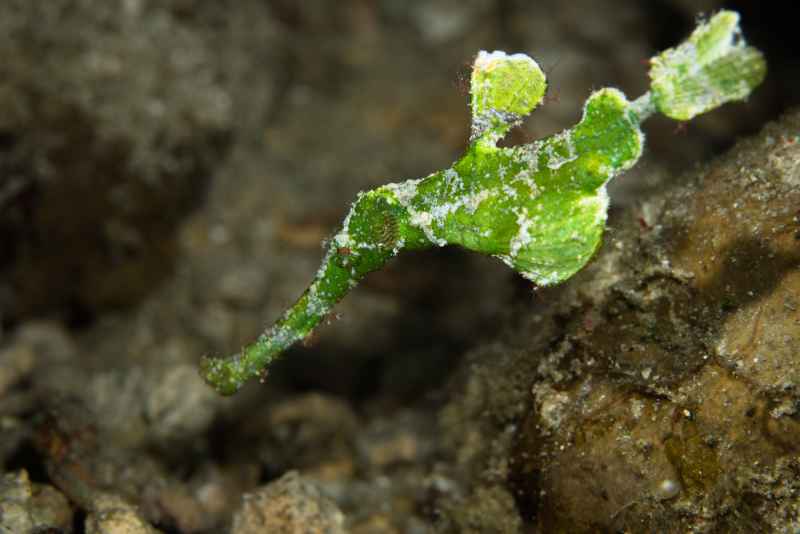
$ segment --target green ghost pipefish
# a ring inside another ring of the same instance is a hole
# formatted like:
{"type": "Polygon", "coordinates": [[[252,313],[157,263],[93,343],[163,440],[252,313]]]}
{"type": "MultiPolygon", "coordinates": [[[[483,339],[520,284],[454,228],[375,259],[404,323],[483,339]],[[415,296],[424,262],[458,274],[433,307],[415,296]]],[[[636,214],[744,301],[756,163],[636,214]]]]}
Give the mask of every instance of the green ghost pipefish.
{"type": "Polygon", "coordinates": [[[311,285],[278,322],[240,352],[227,359],[204,357],[201,371],[206,381],[224,395],[234,394],[247,380],[258,376],[286,349],[306,336],[366,274],[379,269],[402,251],[453,245],[496,257],[537,285],[550,286],[570,278],[588,262],[601,243],[608,207],[607,182],[635,164],[642,154],[644,137],[639,124],[656,111],[682,122],[729,101],[744,100],[766,75],[766,64],[760,52],[744,43],[738,25],[738,14],[724,10],[699,26],[684,43],[651,59],[651,91],[631,102],[617,89],[607,88],[594,92],[585,103],[582,118],[573,128],[530,144],[505,149],[495,144],[542,101],[546,87],[545,75],[534,60],[523,54],[508,55],[499,51],[478,53],[471,75],[471,139],[465,154],[451,167],[421,179],[389,184],[359,195],[337,234],[331,239],[324,260],[311,285]]]}

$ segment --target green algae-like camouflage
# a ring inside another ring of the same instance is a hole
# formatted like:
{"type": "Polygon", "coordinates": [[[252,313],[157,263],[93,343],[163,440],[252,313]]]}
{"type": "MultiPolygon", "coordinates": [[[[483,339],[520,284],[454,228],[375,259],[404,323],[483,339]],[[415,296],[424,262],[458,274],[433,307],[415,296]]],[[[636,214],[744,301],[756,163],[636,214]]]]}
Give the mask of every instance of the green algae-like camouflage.
{"type": "Polygon", "coordinates": [[[762,55],[740,38],[737,13],[722,11],[698,27],[686,42],[651,59],[651,91],[632,102],[616,89],[608,88],[593,92],[584,105],[582,120],[571,129],[527,145],[503,148],[496,143],[542,101],[546,87],[545,75],[534,60],[523,54],[479,53],[474,63],[471,79],[472,136],[465,154],[451,167],[420,179],[390,184],[359,195],[337,234],[330,241],[323,262],[311,285],[280,320],[239,353],[227,358],[204,358],[200,368],[205,380],[223,394],[233,394],[249,379],[259,376],[288,347],[307,336],[342,297],[370,272],[378,270],[401,251],[453,244],[500,259],[530,281],[542,286],[556,285],[572,276],[588,262],[601,243],[609,201],[605,188],[610,179],[633,166],[642,154],[644,137],[639,124],[656,111],[678,120],[686,120],[729,101],[745,99],[762,80],[767,70],[762,55]]]}
{"type": "Polygon", "coordinates": [[[728,11],[718,13],[708,24],[700,25],[686,41],[679,46],[668,50],[651,59],[650,76],[651,80],[652,100],[658,111],[671,118],[684,121],[713,109],[729,101],[745,99],[764,78],[766,71],[766,65],[759,51],[746,45],[738,26],[739,19],[738,14],[728,11]]]}

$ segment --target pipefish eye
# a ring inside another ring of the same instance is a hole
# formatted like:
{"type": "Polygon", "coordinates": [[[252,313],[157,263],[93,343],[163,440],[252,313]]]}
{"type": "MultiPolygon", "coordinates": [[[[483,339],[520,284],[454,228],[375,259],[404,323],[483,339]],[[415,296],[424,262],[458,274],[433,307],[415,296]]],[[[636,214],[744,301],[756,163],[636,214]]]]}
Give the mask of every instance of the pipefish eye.
{"type": "Polygon", "coordinates": [[[399,235],[398,228],[398,224],[395,216],[390,213],[386,213],[382,218],[381,223],[379,228],[378,241],[381,245],[388,248],[392,248],[397,244],[399,235]]]}

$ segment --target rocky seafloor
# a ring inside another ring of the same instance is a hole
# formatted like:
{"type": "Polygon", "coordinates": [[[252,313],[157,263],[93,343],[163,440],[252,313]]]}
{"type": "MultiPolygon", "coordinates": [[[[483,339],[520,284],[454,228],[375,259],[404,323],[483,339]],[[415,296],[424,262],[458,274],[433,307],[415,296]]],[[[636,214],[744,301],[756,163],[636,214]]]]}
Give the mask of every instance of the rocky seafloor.
{"type": "Polygon", "coordinates": [[[613,84],[634,98],[646,88],[646,58],[683,37],[698,10],[719,8],[718,2],[553,2],[424,0],[287,1],[5,0],[0,7],[0,533],[340,533],[800,532],[800,119],[796,54],[770,10],[743,12],[745,34],[768,55],[769,79],[746,104],[730,105],[680,128],[663,119],[647,124],[647,156],[611,187],[612,209],[604,245],[588,268],[560,287],[535,290],[497,261],[447,249],[407,255],[364,281],[305,345],[291,350],[264,381],[221,399],[199,379],[197,364],[202,354],[234,352],[298,296],[319,266],[322,240],[332,233],[358,191],[446,167],[459,155],[469,137],[464,80],[477,49],[529,52],[549,71],[548,103],[506,141],[513,144],[558,131],[576,120],[590,89],[613,84]]]}

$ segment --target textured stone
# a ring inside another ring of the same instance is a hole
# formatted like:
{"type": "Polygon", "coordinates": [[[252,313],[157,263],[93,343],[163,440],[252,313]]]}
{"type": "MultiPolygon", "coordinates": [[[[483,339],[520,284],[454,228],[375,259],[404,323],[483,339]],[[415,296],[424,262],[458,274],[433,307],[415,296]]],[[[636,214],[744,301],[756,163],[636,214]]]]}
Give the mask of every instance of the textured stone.
{"type": "Polygon", "coordinates": [[[531,512],[545,531],[589,532],[598,529],[642,531],[786,531],[783,523],[796,507],[794,471],[797,467],[800,370],[797,357],[800,322],[797,306],[800,265],[800,189],[796,185],[800,163],[800,147],[794,134],[800,129],[800,113],[792,113],[697,172],[668,195],[652,225],[644,228],[638,248],[622,249],[620,256],[602,255],[589,278],[603,273],[603,261],[616,262],[622,277],[593,298],[591,310],[572,324],[563,350],[548,358],[532,388],[534,403],[516,439],[511,478],[521,510],[531,512]]]}

